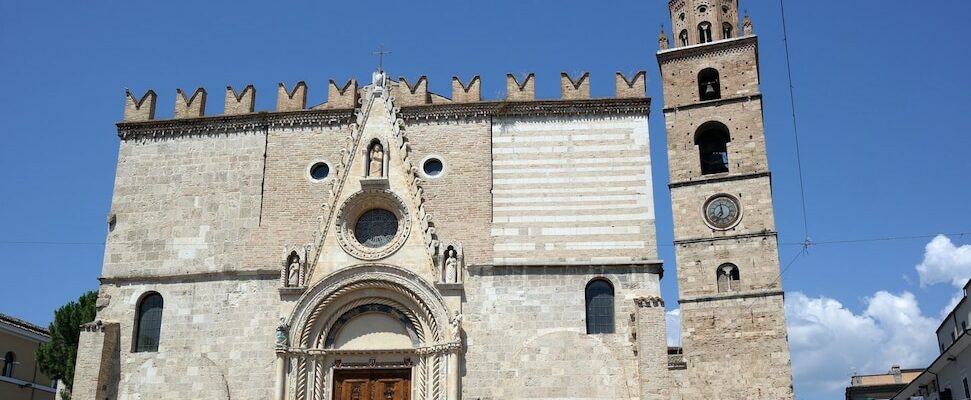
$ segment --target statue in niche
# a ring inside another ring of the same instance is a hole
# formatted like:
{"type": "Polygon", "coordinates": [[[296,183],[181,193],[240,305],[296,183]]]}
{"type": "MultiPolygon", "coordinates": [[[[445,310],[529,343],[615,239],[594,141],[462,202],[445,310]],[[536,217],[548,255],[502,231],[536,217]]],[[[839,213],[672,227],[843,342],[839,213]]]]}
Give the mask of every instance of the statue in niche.
{"type": "Polygon", "coordinates": [[[287,276],[286,287],[296,287],[300,286],[300,260],[299,256],[294,253],[292,253],[287,269],[287,276]]]}
{"type": "Polygon", "coordinates": [[[460,341],[461,327],[463,316],[460,312],[456,311],[454,316],[451,321],[451,335],[453,341],[460,341]]]}
{"type": "Polygon", "coordinates": [[[446,258],[445,263],[445,273],[443,278],[443,282],[448,283],[458,283],[458,264],[457,253],[455,249],[451,247],[448,247],[445,254],[446,258]]]}
{"type": "Polygon", "coordinates": [[[383,170],[384,158],[383,147],[380,142],[375,142],[371,147],[369,151],[368,177],[383,177],[383,170]]]}
{"type": "Polygon", "coordinates": [[[288,327],[285,322],[285,318],[281,317],[280,319],[280,323],[276,329],[276,345],[283,347],[287,346],[288,338],[287,339],[288,333],[288,327]]]}

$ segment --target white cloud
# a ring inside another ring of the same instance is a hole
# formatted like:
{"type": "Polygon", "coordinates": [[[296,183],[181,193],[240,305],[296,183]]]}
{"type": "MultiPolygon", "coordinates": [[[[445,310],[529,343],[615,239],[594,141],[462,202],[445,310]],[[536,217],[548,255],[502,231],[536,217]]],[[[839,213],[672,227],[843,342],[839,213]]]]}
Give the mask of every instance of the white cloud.
{"type": "Polygon", "coordinates": [[[866,307],[862,313],[855,314],[838,301],[827,297],[811,298],[799,292],[787,293],[786,311],[795,385],[802,399],[828,398],[839,395],[847,384],[853,371],[864,373],[878,373],[889,369],[893,363],[909,368],[926,366],[937,355],[934,331],[937,321],[922,314],[914,294],[907,292],[896,295],[883,290],[864,300],[866,307]]]}
{"type": "Polygon", "coordinates": [[[680,315],[680,308],[672,310],[665,313],[665,318],[667,337],[667,346],[681,346],[681,341],[680,324],[681,320],[680,315]]]}
{"type": "Polygon", "coordinates": [[[922,287],[939,283],[949,283],[957,288],[961,289],[971,276],[971,245],[955,246],[949,238],[943,235],[939,235],[926,245],[923,262],[916,266],[922,287]]]}

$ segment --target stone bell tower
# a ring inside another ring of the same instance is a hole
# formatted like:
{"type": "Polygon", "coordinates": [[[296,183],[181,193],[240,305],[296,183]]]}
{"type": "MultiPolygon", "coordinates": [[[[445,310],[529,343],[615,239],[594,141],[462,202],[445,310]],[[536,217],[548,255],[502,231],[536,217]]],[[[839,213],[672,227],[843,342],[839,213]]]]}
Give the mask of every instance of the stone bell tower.
{"type": "Polygon", "coordinates": [[[776,233],[773,217],[771,177],[767,162],[758,66],[758,42],[747,16],[739,29],[738,0],[670,0],[669,5],[673,31],[671,43],[662,31],[657,57],[662,75],[673,214],[684,354],[687,365],[683,399],[792,399],[793,394],[776,233]]]}

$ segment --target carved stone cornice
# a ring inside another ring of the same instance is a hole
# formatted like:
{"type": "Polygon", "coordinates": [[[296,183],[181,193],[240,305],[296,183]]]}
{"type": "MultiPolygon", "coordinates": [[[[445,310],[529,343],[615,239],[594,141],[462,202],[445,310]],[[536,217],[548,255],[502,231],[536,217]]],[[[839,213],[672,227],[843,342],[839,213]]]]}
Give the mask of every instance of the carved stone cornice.
{"type": "Polygon", "coordinates": [[[709,57],[726,54],[737,53],[748,50],[758,51],[757,40],[757,35],[750,35],[741,37],[716,41],[708,43],[675,48],[659,51],[656,58],[661,66],[673,62],[684,61],[697,58],[709,57]]]}
{"type": "MultiPolygon", "coordinates": [[[[118,135],[122,140],[153,139],[198,135],[214,135],[258,131],[266,129],[292,127],[337,126],[350,124],[357,120],[354,109],[308,109],[295,111],[277,112],[258,112],[239,115],[225,115],[175,119],[117,123],[118,135]]],[[[483,118],[503,116],[584,115],[611,114],[625,115],[636,114],[649,115],[651,101],[649,97],[636,98],[619,98],[522,101],[488,101],[469,103],[447,103],[402,107],[400,113],[402,120],[411,121],[468,118],[483,118]]]]}
{"type": "Polygon", "coordinates": [[[354,110],[349,109],[339,110],[306,110],[283,112],[260,112],[238,115],[228,115],[136,122],[117,122],[118,136],[123,140],[153,139],[184,136],[229,134],[243,132],[259,131],[271,128],[295,127],[334,126],[350,124],[355,121],[354,110]]]}
{"type": "Polygon", "coordinates": [[[638,308],[664,308],[664,301],[661,297],[657,296],[648,296],[646,297],[639,297],[634,299],[634,302],[638,308]]]}
{"type": "Polygon", "coordinates": [[[413,348],[395,349],[352,349],[348,350],[338,349],[301,348],[280,346],[274,347],[277,354],[295,357],[303,356],[318,357],[337,355],[344,355],[348,356],[357,355],[386,354],[411,354],[420,355],[447,354],[458,352],[462,349],[462,345],[461,341],[454,341],[450,342],[442,343],[413,348]]]}
{"type": "Polygon", "coordinates": [[[490,101],[470,103],[449,103],[403,107],[399,115],[406,121],[418,121],[448,119],[526,116],[536,116],[561,115],[566,116],[611,114],[626,115],[636,114],[648,115],[650,111],[651,98],[647,97],[640,98],[618,98],[559,100],[517,101],[490,101]]]}

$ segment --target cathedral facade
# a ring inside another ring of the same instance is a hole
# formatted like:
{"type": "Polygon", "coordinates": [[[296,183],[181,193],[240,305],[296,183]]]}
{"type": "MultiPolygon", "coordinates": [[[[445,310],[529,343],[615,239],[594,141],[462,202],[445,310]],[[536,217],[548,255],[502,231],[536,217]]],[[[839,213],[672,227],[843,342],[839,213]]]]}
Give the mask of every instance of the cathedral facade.
{"type": "Polygon", "coordinates": [[[660,286],[664,271],[657,254],[645,73],[614,77],[615,97],[590,98],[590,75],[561,75],[560,99],[536,99],[533,76],[507,76],[507,97],[498,101],[482,101],[479,77],[452,80],[451,98],[427,91],[427,78],[395,80],[379,69],[367,84],[330,82],[326,103],[307,107],[307,85],[279,86],[275,112],[254,112],[255,88],[226,89],[223,115],[206,116],[206,90],[177,94],[174,119],[155,120],[156,96],[151,90],[139,99],[128,92],[123,122],[118,123],[120,148],[96,320],[82,329],[74,391],[75,399],[213,399],[340,400],[579,399],[792,399],[792,387],[758,85],[757,42],[748,21],[739,26],[737,1],[682,0],[669,3],[674,28],[673,46],[663,32],[657,56],[663,78],[664,100],[684,348],[669,356],[660,286]]]}

